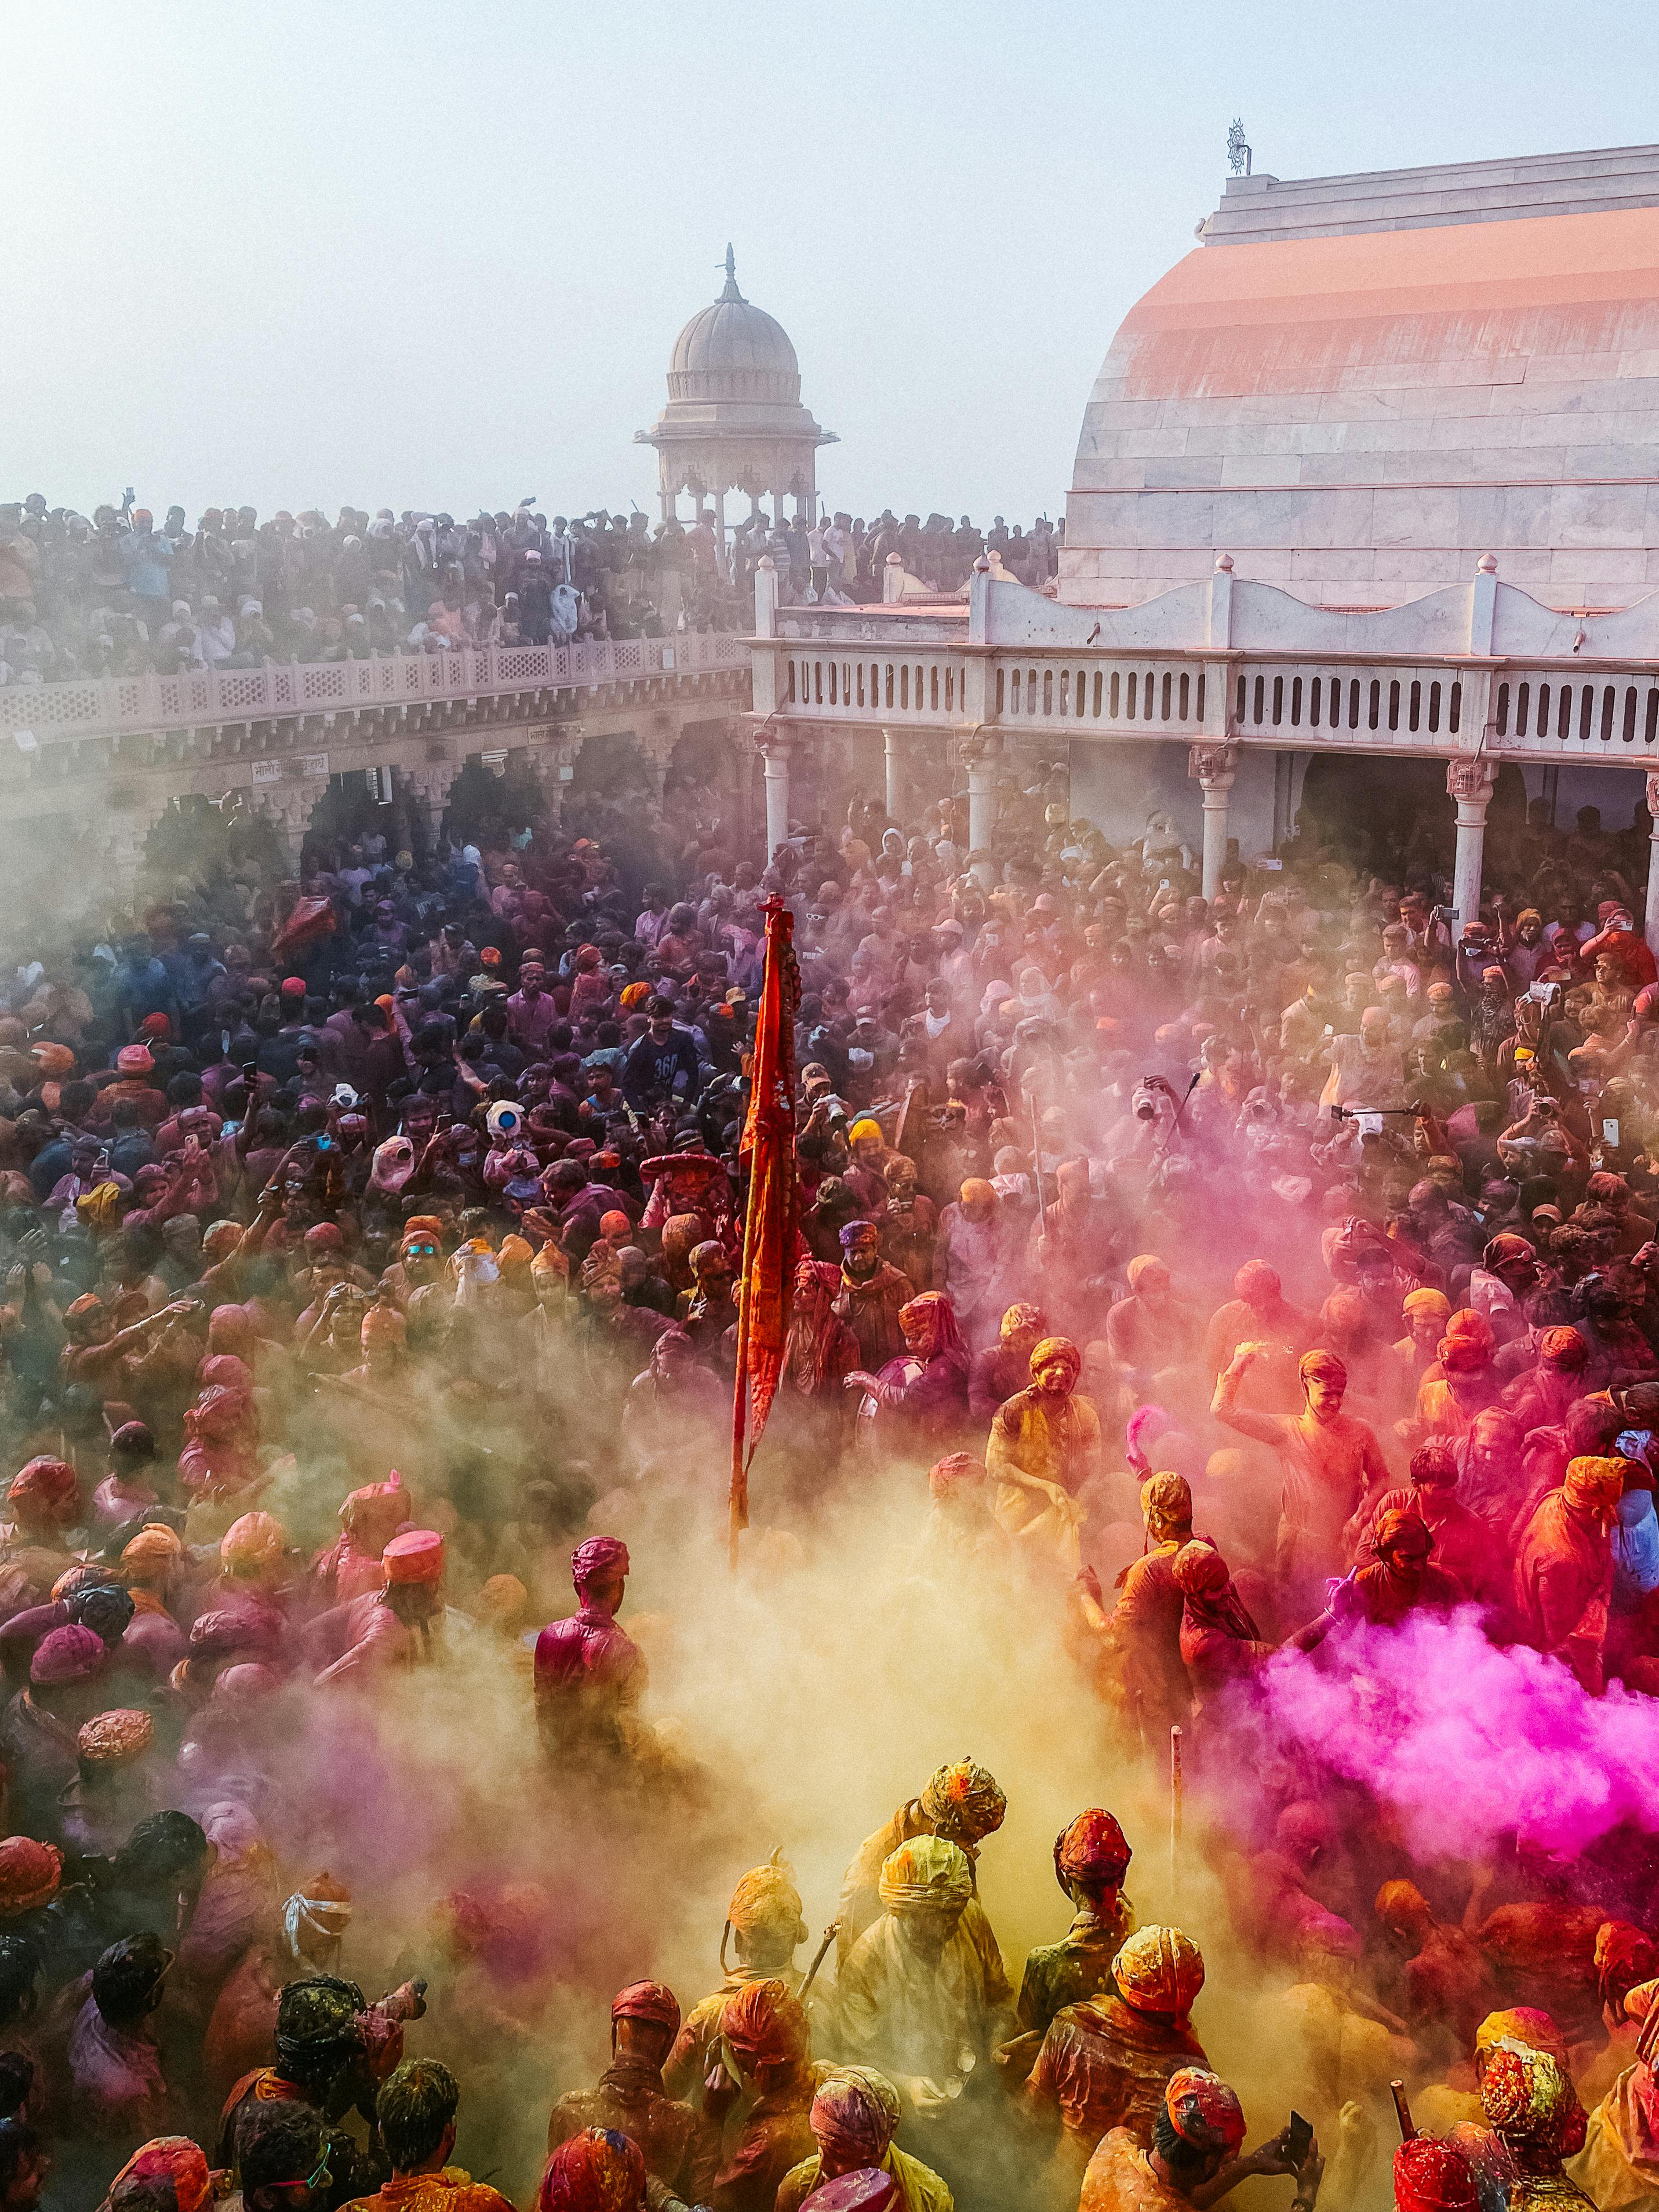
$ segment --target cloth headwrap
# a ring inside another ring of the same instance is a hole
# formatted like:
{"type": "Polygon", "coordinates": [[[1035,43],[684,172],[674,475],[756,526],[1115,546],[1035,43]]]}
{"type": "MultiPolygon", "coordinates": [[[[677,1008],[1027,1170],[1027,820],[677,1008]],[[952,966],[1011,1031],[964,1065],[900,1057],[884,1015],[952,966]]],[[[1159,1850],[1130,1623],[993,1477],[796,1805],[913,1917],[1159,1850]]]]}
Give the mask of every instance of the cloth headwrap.
{"type": "Polygon", "coordinates": [[[1597,1930],[1594,1954],[1603,2002],[1618,2002],[1632,1986],[1647,1984],[1659,1961],[1653,1942],[1638,1928],[1625,1921],[1608,1920],[1597,1930]]]}
{"type": "Polygon", "coordinates": [[[928,1478],[930,1494],[934,1499],[944,1498],[965,1489],[982,1485],[988,1477],[983,1461],[963,1451],[949,1455],[937,1462],[930,1469],[928,1478]]]}
{"type": "Polygon", "coordinates": [[[1068,1369],[1071,1381],[1074,1384],[1082,1370],[1082,1354],[1073,1340],[1062,1336],[1050,1336],[1039,1340],[1030,1354],[1030,1370],[1034,1381],[1041,1368],[1052,1363],[1061,1363],[1068,1369]]]}
{"type": "Polygon", "coordinates": [[[78,1480],[75,1469],[64,1460],[45,1455],[32,1459],[14,1476],[8,1492],[8,1503],[14,1513],[23,1508],[32,1509],[38,1514],[50,1513],[59,1519],[78,1503],[78,1480]]]}
{"type": "Polygon", "coordinates": [[[353,1902],[348,1892],[325,1872],[313,1879],[304,1890],[290,1894],[283,1906],[283,1929],[289,1953],[296,1961],[300,1957],[300,1936],[305,1931],[337,1943],[343,1940],[353,1916],[353,1902]]]}
{"type": "Polygon", "coordinates": [[[140,1529],[124,1548],[120,1556],[120,1566],[131,1571],[141,1571],[178,1560],[183,1556],[183,1540],[171,1528],[161,1523],[149,1523],[140,1529]]]}
{"type": "Polygon", "coordinates": [[[1139,1499],[1143,1517],[1150,1521],[1152,1517],[1190,1525],[1193,1511],[1192,1491],[1187,1480],[1178,1474],[1168,1470],[1154,1473],[1141,1485],[1139,1499]]]}
{"type": "Polygon", "coordinates": [[[988,1771],[969,1758],[939,1767],[925,1784],[920,1800],[923,1812],[936,1821],[947,1820],[953,1828],[968,1830],[975,1843],[1001,1827],[1007,1803],[1003,1791],[988,1771]]]}
{"type": "Polygon", "coordinates": [[[1477,2212],[1477,2199],[1473,2174],[1467,2159],[1455,2147],[1429,2136],[1419,2136],[1401,2144],[1394,2155],[1394,2185],[1396,2212],[1477,2212]]]}
{"type": "Polygon", "coordinates": [[[1265,1261],[1251,1261],[1243,1264],[1234,1276],[1233,1287],[1237,1297],[1246,1302],[1279,1297],[1281,1288],[1280,1279],[1276,1270],[1265,1261]]]}
{"type": "Polygon", "coordinates": [[[884,1910],[898,1911],[918,1906],[940,1906],[962,1910],[972,1894],[973,1881],[971,1863],[960,1847],[935,1836],[916,1837],[899,1846],[883,1864],[878,1881],[878,1895],[884,1910]]]}
{"type": "Polygon", "coordinates": [[[586,2129],[559,2146],[552,2154],[544,2174],[538,2197],[538,2212],[633,2212],[644,2203],[647,2167],[642,2153],[631,2138],[616,2130],[586,2129]]]}
{"type": "Polygon", "coordinates": [[[726,1916],[734,1934],[750,1935],[766,1929],[781,1936],[793,1930],[793,1942],[805,1942],[807,1933],[802,1912],[802,1902],[789,1869],[775,1858],[746,1873],[736,1886],[726,1916]]]}
{"type": "Polygon", "coordinates": [[[815,2140],[844,2168],[879,2166],[902,2118],[901,2102],[893,2084],[874,2069],[852,2067],[836,2069],[820,2084],[810,2111],[810,2124],[815,2140]]]}
{"type": "Polygon", "coordinates": [[[1182,1930],[1165,1926],[1150,1925],[1135,1931],[1125,1942],[1112,1962],[1112,1975],[1123,2001],[1136,2011],[1185,2018],[1203,1986],[1206,1969],[1200,1949],[1182,1930]]]}
{"type": "Polygon", "coordinates": [[[360,1341],[363,1346],[388,1345],[400,1346],[406,1342],[406,1323],[404,1316],[392,1306],[375,1304],[364,1315],[360,1331],[360,1341]]]}
{"type": "Polygon", "coordinates": [[[1209,2070],[1198,2068],[1182,2068],[1170,2078],[1164,2091],[1164,2109],[1177,2135],[1200,2152],[1235,2151],[1244,2138],[1245,2122],[1239,2100],[1231,2087],[1209,2070]]]}
{"type": "Polygon", "coordinates": [[[844,1252],[856,1249],[866,1243],[875,1243],[878,1237],[878,1231],[874,1223],[861,1218],[847,1223],[839,1232],[839,1244],[844,1252]]]}
{"type": "Polygon", "coordinates": [[[1633,1462],[1618,1456],[1582,1456],[1568,1462],[1563,1487],[1568,1505],[1585,1510],[1608,1510],[1616,1505],[1623,1495],[1628,1474],[1641,1474],[1633,1462]]]}
{"type": "Polygon", "coordinates": [[[623,2017],[647,2020],[665,2028],[671,2039],[678,2033],[681,2019],[681,2008],[672,1991],[665,1984],[646,1979],[629,1985],[617,1993],[611,2005],[612,2021],[623,2017]]]}
{"type": "Polygon", "coordinates": [[[1029,1303],[1018,1302],[1005,1310],[1000,1326],[1000,1337],[1004,1342],[1027,1329],[1042,1330],[1047,1326],[1047,1316],[1041,1309],[1029,1303]]]}
{"type": "Polygon", "coordinates": [[[1079,1814],[1057,1837],[1054,1849],[1054,1863],[1060,1886],[1066,1891],[1073,1880],[1118,1887],[1126,1875],[1133,1854],[1117,1820],[1108,1811],[1096,1807],[1079,1814]]]}
{"type": "Polygon", "coordinates": [[[0,1843],[0,1917],[32,1911],[43,1905],[57,1893],[61,1880],[63,1853],[57,1848],[27,1837],[16,1836],[0,1843]]]}
{"type": "Polygon", "coordinates": [[[1479,2088],[1482,2109],[1490,2124],[1502,2136],[1534,2144],[1547,2150],[1557,2150],[1576,2101],[1570,2079],[1551,2055],[1504,2039],[1488,2051],[1479,2088]]]}
{"type": "Polygon", "coordinates": [[[1431,1318],[1443,1326],[1449,1320],[1451,1311],[1449,1301],[1445,1293],[1433,1288],[1419,1288],[1408,1292],[1403,1301],[1403,1311],[1408,1319],[1431,1318]]]}
{"type": "Polygon", "coordinates": [[[231,1574],[246,1577],[258,1574],[279,1562],[287,1549],[287,1533],[275,1516],[258,1510],[241,1516],[230,1526],[220,1543],[221,1563],[231,1574]]]}
{"type": "Polygon", "coordinates": [[[970,1177],[963,1181],[960,1187],[959,1196],[962,1203],[996,1206],[998,1194],[992,1182],[979,1177],[970,1177]]]}
{"type": "Polygon", "coordinates": [[[1167,1263],[1156,1255],[1140,1255],[1130,1259],[1126,1267],[1126,1278],[1131,1293],[1137,1292],[1148,1274],[1161,1270],[1167,1274],[1169,1271],[1167,1263]]]}
{"type": "Polygon", "coordinates": [[[112,2181],[106,2202],[115,2202],[125,2184],[171,2183],[176,2212],[199,2212],[213,2200],[214,2183],[204,2153],[192,2140],[179,2135],[154,2138],[134,2153],[112,2181]]]}
{"type": "Polygon", "coordinates": [[[389,1584],[437,1583],[442,1577],[445,1561],[443,1537],[433,1530],[414,1529],[392,1538],[385,1547],[383,1557],[389,1584]]]}
{"type": "Polygon", "coordinates": [[[627,1545],[619,1539],[600,1536],[588,1539],[571,1554],[572,1582],[579,1593],[592,1580],[627,1576],[631,1569],[627,1545]]]}
{"type": "Polygon", "coordinates": [[[872,1138],[880,1142],[882,1134],[878,1122],[866,1115],[853,1123],[848,1133],[848,1143],[855,1143],[865,1139],[872,1138]]]}
{"type": "Polygon", "coordinates": [[[150,1713],[137,1709],[112,1709],[83,1723],[76,1736],[77,1757],[87,1765],[105,1768],[128,1764],[142,1756],[155,1742],[155,1727],[150,1713]]]}
{"type": "Polygon", "coordinates": [[[1216,1591],[1225,1588],[1231,1577],[1224,1561],[1218,1552],[1207,1542],[1195,1540],[1182,1547],[1170,1569],[1177,1587],[1188,1595],[1216,1591]]]}
{"type": "Polygon", "coordinates": [[[1589,1347],[1577,1328],[1568,1326],[1549,1328],[1542,1332],[1539,1340],[1540,1357],[1544,1364],[1566,1373],[1579,1373],[1589,1363],[1589,1347]]]}
{"type": "Polygon", "coordinates": [[[1346,1367],[1341,1359],[1334,1353],[1324,1350],[1313,1350],[1304,1355],[1299,1365],[1299,1374],[1303,1382],[1321,1382],[1336,1388],[1346,1388],[1348,1378],[1346,1367]]]}
{"type": "Polygon", "coordinates": [[[1554,2057],[1565,2070],[1568,2065],[1565,2039],[1550,2013],[1536,2008],[1515,2007],[1486,2014],[1475,2033],[1474,2049],[1478,2057],[1507,2041],[1541,2051],[1554,2057]]]}
{"type": "Polygon", "coordinates": [[[349,1493],[339,1509],[339,1518],[348,1530],[369,1540],[388,1541],[405,1519],[410,1517],[410,1500],[398,1470],[392,1468],[385,1482],[364,1486],[349,1493]]]}
{"type": "Polygon", "coordinates": [[[52,1631],[36,1648],[30,1667],[30,1682],[36,1686],[54,1686],[85,1681],[95,1676],[104,1665],[107,1654],[103,1642],[91,1629],[77,1625],[68,1625],[52,1631]]]}
{"type": "Polygon", "coordinates": [[[806,2057],[810,2039],[805,2011],[781,1979],[770,1978],[748,1984],[726,2002],[720,2014],[720,2033],[749,2072],[799,2064],[806,2057]]]}

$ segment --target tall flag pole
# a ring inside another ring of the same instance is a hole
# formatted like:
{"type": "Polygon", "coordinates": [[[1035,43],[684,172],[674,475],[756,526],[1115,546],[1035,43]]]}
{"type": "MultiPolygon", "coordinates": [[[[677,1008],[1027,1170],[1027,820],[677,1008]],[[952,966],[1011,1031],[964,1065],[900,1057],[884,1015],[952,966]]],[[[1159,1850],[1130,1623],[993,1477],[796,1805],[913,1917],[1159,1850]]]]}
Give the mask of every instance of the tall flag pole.
{"type": "Polygon", "coordinates": [[[750,1070],[750,1096],[739,1152],[750,1170],[744,1237],[729,1499],[729,1560],[736,1569],[739,1534],[748,1524],[748,1474],[781,1378],[792,1309],[798,1212],[795,1130],[794,1020],[799,997],[799,969],[792,947],[793,916],[781,898],[766,901],[763,979],[750,1070]]]}

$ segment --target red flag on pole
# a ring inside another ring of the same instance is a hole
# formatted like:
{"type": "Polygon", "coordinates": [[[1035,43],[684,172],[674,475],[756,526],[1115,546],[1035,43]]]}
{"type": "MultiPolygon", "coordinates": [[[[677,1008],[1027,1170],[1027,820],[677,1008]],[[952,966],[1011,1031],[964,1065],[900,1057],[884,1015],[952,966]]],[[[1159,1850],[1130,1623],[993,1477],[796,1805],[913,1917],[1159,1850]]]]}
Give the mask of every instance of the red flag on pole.
{"type": "Polygon", "coordinates": [[[749,1162],[750,1179],[744,1224],[729,1502],[729,1555],[735,1568],[739,1532],[748,1525],[748,1475],[781,1374],[793,1300],[798,1205],[795,1141],[793,1023],[799,1000],[799,972],[792,947],[793,916],[781,898],[766,902],[763,981],[750,1071],[750,1096],[739,1154],[749,1162]]]}

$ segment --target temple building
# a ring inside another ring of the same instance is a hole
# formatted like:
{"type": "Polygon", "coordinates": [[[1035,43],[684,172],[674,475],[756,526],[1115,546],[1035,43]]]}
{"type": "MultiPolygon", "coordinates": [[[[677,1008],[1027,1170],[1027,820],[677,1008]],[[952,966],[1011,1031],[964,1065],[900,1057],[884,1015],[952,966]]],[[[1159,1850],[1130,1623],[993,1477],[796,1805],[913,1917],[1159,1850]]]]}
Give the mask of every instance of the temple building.
{"type": "Polygon", "coordinates": [[[744,297],[738,287],[732,247],[727,245],[726,284],[718,300],[693,315],[676,340],[668,370],[668,403],[651,428],[635,434],[658,452],[662,519],[674,518],[680,492],[690,493],[696,511],[712,502],[724,545],[726,494],[738,491],[754,506],[769,501],[774,514],[817,513],[816,456],[818,447],[836,441],[801,403],[801,383],[795,349],[778,321],[744,297]]]}

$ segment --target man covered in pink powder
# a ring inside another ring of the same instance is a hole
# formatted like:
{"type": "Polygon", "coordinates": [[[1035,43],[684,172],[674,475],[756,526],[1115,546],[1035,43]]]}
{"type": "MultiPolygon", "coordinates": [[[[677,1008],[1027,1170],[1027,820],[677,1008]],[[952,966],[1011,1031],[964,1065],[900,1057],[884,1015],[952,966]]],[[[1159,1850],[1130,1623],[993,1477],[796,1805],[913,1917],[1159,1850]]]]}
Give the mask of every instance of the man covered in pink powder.
{"type": "Polygon", "coordinates": [[[647,1683],[644,1656],[615,1620],[623,1601],[630,1563],[627,1546],[618,1539],[600,1536],[586,1540],[571,1556],[572,1581],[580,1604],[577,1613],[544,1627],[536,1643],[534,1673],[536,1712],[544,1749],[553,1759],[586,1749],[617,1755],[628,1750],[634,1738],[633,1714],[647,1683]]]}

